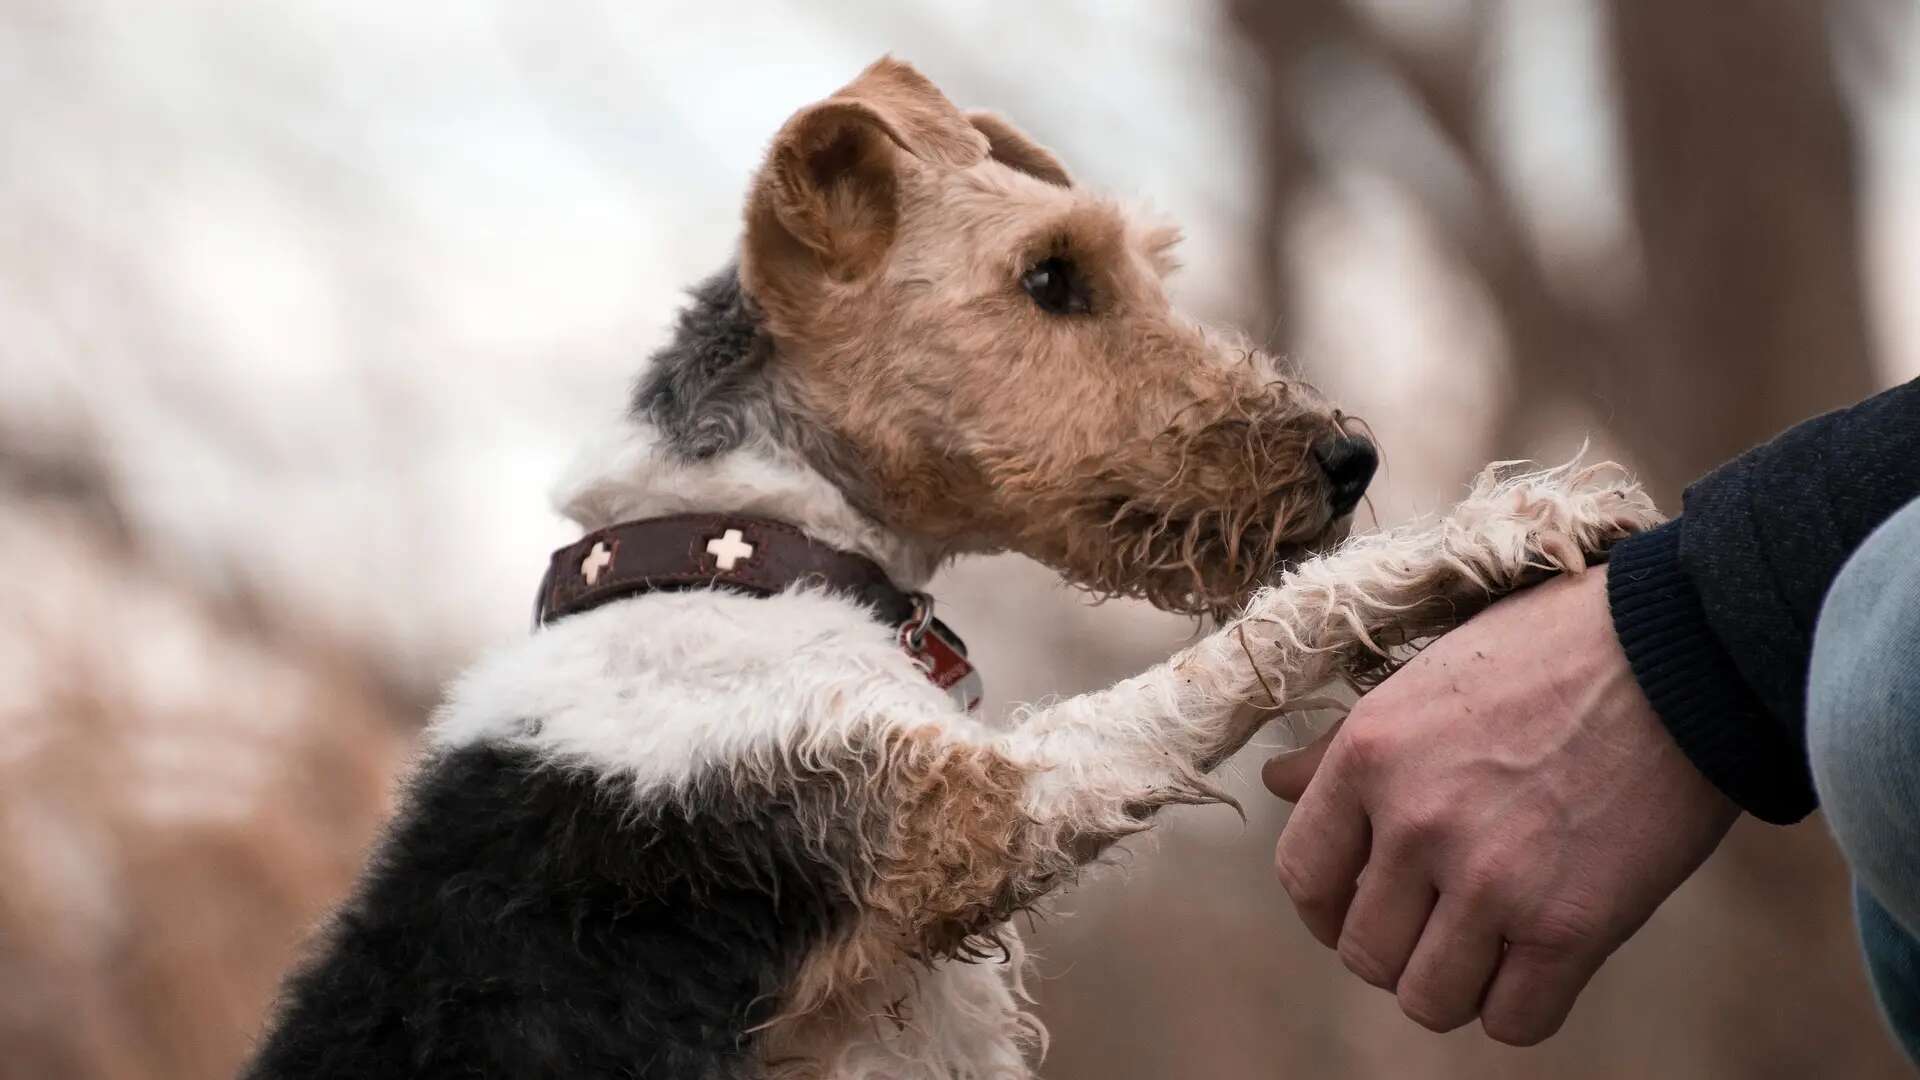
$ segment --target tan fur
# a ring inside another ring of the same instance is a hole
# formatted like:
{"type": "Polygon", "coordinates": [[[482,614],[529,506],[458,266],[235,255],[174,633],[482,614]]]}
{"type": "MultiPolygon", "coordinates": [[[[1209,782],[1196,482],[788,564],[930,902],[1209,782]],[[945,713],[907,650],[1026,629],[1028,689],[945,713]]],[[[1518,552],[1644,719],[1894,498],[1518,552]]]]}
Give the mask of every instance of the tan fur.
{"type": "Polygon", "coordinates": [[[831,281],[858,280],[874,271],[894,241],[900,210],[896,156],[904,153],[933,167],[964,168],[987,158],[989,143],[926,79],[908,65],[884,58],[827,100],[796,113],[777,136],[750,198],[747,211],[748,233],[768,285],[778,288],[781,281],[816,275],[831,281]]]}
{"type": "Polygon", "coordinates": [[[1002,890],[1006,865],[1036,860],[1019,796],[1027,781],[1027,771],[993,748],[952,741],[939,729],[925,728],[899,736],[886,774],[892,789],[885,835],[875,849],[866,909],[899,934],[904,952],[926,958],[980,955],[982,942],[970,940],[984,929],[1003,921],[1022,905],[1022,896],[1002,890]]]}
{"type": "Polygon", "coordinates": [[[810,957],[789,993],[790,1011],[808,1012],[906,957],[926,961],[955,957],[971,959],[1005,951],[991,936],[992,930],[1032,898],[1003,889],[1008,865],[1037,862],[1045,856],[1034,847],[1033,823],[1022,813],[1020,794],[1029,780],[1028,770],[990,746],[954,741],[937,726],[881,735],[877,754],[857,765],[834,770],[836,785],[844,788],[840,820],[820,823],[824,833],[854,821],[859,855],[848,890],[860,913],[859,922],[843,939],[810,957]]]}
{"type": "MultiPolygon", "coordinates": [[[[850,1025],[898,1033],[919,1021],[910,1002],[915,974],[943,960],[1018,960],[1021,945],[1005,920],[1038,897],[1034,880],[1009,876],[1009,867],[1048,865],[1064,876],[1076,863],[1053,847],[1051,834],[1022,811],[1022,793],[1031,778],[1029,769],[990,746],[955,741],[936,725],[878,735],[878,750],[845,767],[828,768],[819,777],[841,791],[834,818],[816,823],[824,842],[851,829],[857,856],[845,864],[849,897],[858,915],[839,937],[813,949],[787,983],[778,1015],[764,1026],[762,1057],[771,1075],[787,1080],[828,1075],[850,1025]]],[[[1029,1027],[1034,1045],[1043,1041],[1038,1027],[1014,1014],[1029,1027]]]]}
{"type": "Polygon", "coordinates": [[[967,120],[988,138],[991,157],[1009,167],[1063,188],[1073,186],[1069,173],[1053,153],[1033,140],[1009,121],[995,113],[977,110],[966,113],[967,120]]]}
{"type": "Polygon", "coordinates": [[[1068,185],[1065,168],[1005,120],[981,114],[965,117],[923,79],[905,77],[898,62],[883,61],[833,97],[796,115],[776,140],[750,197],[741,271],[777,345],[773,374],[784,402],[833,441],[830,450],[864,489],[851,493],[881,522],[943,553],[1011,549],[1033,556],[1098,594],[1141,596],[1176,612],[1220,611],[1240,601],[1282,560],[1339,536],[1310,447],[1340,430],[1338,417],[1313,390],[1241,341],[1201,327],[1173,311],[1162,286],[1177,231],[1136,222],[1111,201],[1068,185]],[[1092,312],[1065,316],[1042,311],[1020,286],[1023,274],[1049,256],[1069,258],[1092,290],[1092,312]],[[954,124],[978,138],[993,151],[968,157],[954,124]]]}

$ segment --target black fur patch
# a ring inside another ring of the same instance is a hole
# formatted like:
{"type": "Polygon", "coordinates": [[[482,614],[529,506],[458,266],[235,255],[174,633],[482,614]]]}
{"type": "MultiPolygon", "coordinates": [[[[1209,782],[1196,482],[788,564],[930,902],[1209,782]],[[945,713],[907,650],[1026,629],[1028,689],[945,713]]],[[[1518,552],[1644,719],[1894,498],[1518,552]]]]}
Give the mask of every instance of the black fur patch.
{"type": "Polygon", "coordinates": [[[635,388],[632,411],[656,424],[676,453],[702,460],[738,446],[755,427],[755,413],[770,408],[764,381],[758,378],[773,349],[741,285],[736,265],[730,265],[690,290],[691,303],[680,312],[673,339],[653,355],[646,373],[635,388]]]}
{"type": "Polygon", "coordinates": [[[758,436],[791,451],[837,486],[856,506],[871,513],[875,503],[865,474],[851,448],[815,419],[802,414],[767,371],[776,360],[776,344],[762,325],[753,301],[743,290],[736,265],[731,264],[689,291],[691,302],[679,314],[672,339],[652,356],[635,387],[631,412],[653,423],[663,436],[666,449],[686,459],[701,460],[721,455],[758,436]]]}
{"type": "Polygon", "coordinates": [[[582,772],[543,767],[525,753],[478,745],[432,760],[413,781],[401,812],[349,903],[338,914],[317,957],[288,980],[269,1035],[244,1076],[253,1078],[620,1077],[641,1080],[744,1080],[760,1076],[751,1029],[775,1015],[780,992],[805,952],[849,924],[851,905],[826,868],[833,855],[795,823],[819,818],[775,791],[744,798],[717,774],[690,798],[652,805],[582,772]]]}

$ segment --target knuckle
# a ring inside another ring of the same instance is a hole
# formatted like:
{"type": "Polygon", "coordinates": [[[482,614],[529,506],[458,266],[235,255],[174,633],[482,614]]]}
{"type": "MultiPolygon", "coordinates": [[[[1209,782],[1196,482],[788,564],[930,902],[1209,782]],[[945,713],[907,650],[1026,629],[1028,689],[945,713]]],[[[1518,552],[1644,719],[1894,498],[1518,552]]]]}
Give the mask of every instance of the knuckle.
{"type": "Polygon", "coordinates": [[[1393,817],[1390,830],[1402,844],[1410,848],[1426,847],[1440,840],[1450,832],[1451,819],[1446,806],[1429,803],[1419,803],[1401,807],[1393,817]]]}
{"type": "Polygon", "coordinates": [[[1275,874],[1282,887],[1296,907],[1304,911],[1321,911],[1329,905],[1331,898],[1326,889],[1317,882],[1311,872],[1300,865],[1300,858],[1284,845],[1277,853],[1275,861],[1275,874]]]}
{"type": "Polygon", "coordinates": [[[1377,952],[1355,935],[1345,934],[1340,938],[1336,950],[1345,967],[1354,975],[1370,985],[1389,991],[1394,989],[1400,973],[1395,966],[1381,959],[1377,952]]]}
{"type": "Polygon", "coordinates": [[[1585,954],[1593,948],[1601,937],[1601,921],[1593,914],[1579,907],[1562,904],[1536,913],[1528,922],[1520,937],[1531,951],[1547,959],[1565,959],[1585,954]]]}
{"type": "Polygon", "coordinates": [[[1493,852],[1482,852],[1470,857],[1460,869],[1456,881],[1451,884],[1448,891],[1456,893],[1469,903],[1479,908],[1494,903],[1514,889],[1515,865],[1503,855],[1493,852]]]}
{"type": "Polygon", "coordinates": [[[1392,726],[1367,722],[1367,717],[1355,716],[1350,718],[1344,733],[1346,767],[1357,774],[1366,775],[1374,773],[1392,760],[1399,737],[1392,726]]]}
{"type": "Polygon", "coordinates": [[[1288,847],[1283,844],[1276,851],[1274,862],[1274,874],[1283,890],[1297,905],[1305,892],[1305,884],[1300,875],[1296,860],[1291,854],[1288,847]]]}
{"type": "Polygon", "coordinates": [[[1384,792],[1372,817],[1374,850],[1385,859],[1431,867],[1437,873],[1444,868],[1443,854],[1458,847],[1461,839],[1458,819],[1453,809],[1444,803],[1402,792],[1384,792]]]}

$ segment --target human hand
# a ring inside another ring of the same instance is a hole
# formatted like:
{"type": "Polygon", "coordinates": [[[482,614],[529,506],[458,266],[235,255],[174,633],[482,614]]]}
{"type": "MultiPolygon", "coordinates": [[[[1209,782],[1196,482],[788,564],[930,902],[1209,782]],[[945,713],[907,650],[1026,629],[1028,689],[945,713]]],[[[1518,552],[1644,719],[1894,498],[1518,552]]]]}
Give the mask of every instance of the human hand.
{"type": "Polygon", "coordinates": [[[1503,1043],[1532,1046],[1557,1031],[1595,971],[1714,850],[1739,810],[1693,767],[1663,727],[1636,682],[1612,628],[1602,566],[1510,596],[1443,637],[1362,699],[1340,727],[1312,747],[1268,761],[1263,778],[1274,793],[1297,804],[1277,845],[1276,866],[1281,882],[1310,931],[1366,982],[1393,992],[1407,1016],[1435,1031],[1449,1031],[1479,1017],[1488,1035],[1503,1043]]]}

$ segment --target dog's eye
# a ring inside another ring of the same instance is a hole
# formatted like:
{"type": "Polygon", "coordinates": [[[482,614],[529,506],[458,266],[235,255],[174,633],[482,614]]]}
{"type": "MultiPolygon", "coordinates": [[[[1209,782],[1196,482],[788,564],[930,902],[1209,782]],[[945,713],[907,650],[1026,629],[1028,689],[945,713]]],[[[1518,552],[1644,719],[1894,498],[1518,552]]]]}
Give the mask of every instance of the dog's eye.
{"type": "Polygon", "coordinates": [[[1044,259],[1032,266],[1022,277],[1021,286],[1042,310],[1052,314],[1080,314],[1090,310],[1090,297],[1073,264],[1069,259],[1055,256],[1044,259]]]}

